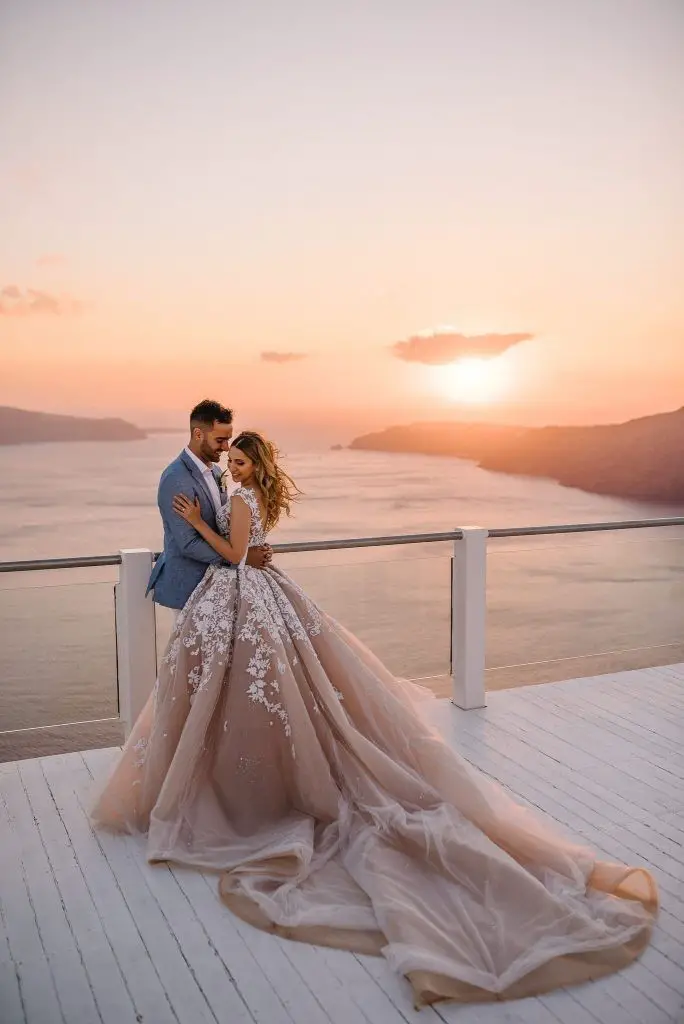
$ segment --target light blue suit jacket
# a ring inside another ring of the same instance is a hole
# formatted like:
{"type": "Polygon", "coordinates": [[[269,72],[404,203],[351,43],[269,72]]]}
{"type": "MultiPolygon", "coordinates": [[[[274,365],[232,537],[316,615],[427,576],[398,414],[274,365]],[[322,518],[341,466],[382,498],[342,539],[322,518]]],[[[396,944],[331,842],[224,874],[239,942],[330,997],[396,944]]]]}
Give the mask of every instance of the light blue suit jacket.
{"type": "MultiPolygon", "coordinates": [[[[154,590],[154,602],[175,609],[181,609],[203,577],[209,564],[225,562],[193,527],[172,509],[175,494],[183,494],[190,500],[199,499],[203,519],[215,530],[217,529],[215,507],[199,468],[184,450],[161,474],[158,492],[158,505],[164,527],[164,549],[155,564],[146,591],[154,590]]],[[[221,474],[219,468],[215,466],[212,471],[219,484],[221,474]]],[[[220,491],[223,505],[227,500],[226,491],[220,491]]]]}

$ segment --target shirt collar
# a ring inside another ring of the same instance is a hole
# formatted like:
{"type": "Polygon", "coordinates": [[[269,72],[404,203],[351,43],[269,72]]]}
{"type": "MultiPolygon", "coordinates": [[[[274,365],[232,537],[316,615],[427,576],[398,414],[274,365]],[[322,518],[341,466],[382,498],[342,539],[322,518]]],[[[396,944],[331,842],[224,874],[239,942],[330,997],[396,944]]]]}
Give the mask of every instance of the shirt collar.
{"type": "Polygon", "coordinates": [[[186,446],[185,451],[197,466],[204,475],[208,474],[213,476],[212,468],[204,463],[186,446]]]}

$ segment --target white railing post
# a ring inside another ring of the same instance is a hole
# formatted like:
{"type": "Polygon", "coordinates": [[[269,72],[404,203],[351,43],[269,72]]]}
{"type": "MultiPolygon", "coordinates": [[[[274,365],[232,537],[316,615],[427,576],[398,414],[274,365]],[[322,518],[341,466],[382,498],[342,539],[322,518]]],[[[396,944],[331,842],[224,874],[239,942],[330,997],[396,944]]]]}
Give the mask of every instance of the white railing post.
{"type": "Polygon", "coordinates": [[[124,724],[125,736],[129,734],[153,687],[156,676],[156,637],[155,610],[151,596],[144,597],[153,563],[152,551],[145,549],[121,550],[121,568],[119,581],[115,589],[117,659],[120,717],[124,724]]]}
{"type": "Polygon", "coordinates": [[[462,537],[454,542],[454,556],[452,588],[452,701],[456,706],[468,710],[485,707],[486,703],[485,692],[486,575],[487,540],[488,532],[485,528],[469,527],[461,529],[462,537]]]}

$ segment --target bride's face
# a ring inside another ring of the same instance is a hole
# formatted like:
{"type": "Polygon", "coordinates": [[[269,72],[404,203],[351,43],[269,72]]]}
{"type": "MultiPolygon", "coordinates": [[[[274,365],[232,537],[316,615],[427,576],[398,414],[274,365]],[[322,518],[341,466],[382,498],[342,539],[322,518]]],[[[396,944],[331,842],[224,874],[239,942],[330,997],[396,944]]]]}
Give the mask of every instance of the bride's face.
{"type": "Polygon", "coordinates": [[[236,447],[232,447],[229,451],[228,456],[228,468],[234,482],[242,485],[246,485],[252,482],[254,474],[254,463],[242,450],[236,447]]]}

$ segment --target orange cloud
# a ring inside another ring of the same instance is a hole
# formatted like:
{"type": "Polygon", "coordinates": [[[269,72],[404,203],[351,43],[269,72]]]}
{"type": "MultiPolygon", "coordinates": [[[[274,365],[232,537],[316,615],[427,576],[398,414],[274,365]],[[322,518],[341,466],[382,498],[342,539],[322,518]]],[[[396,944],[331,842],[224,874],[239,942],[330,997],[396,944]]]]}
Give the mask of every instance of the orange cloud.
{"type": "Polygon", "coordinates": [[[516,345],[533,338],[533,334],[525,333],[466,335],[456,332],[438,330],[430,333],[416,335],[392,345],[391,350],[395,357],[404,361],[435,365],[447,364],[463,357],[495,356],[516,345]]]}
{"type": "Polygon", "coordinates": [[[85,304],[78,300],[66,296],[58,297],[43,291],[29,288],[22,291],[14,285],[9,285],[0,290],[0,316],[26,316],[46,314],[62,316],[76,315],[84,310],[85,304]]]}
{"type": "Polygon", "coordinates": [[[278,364],[282,364],[300,361],[307,358],[307,353],[265,351],[260,354],[260,361],[278,364]]]}

